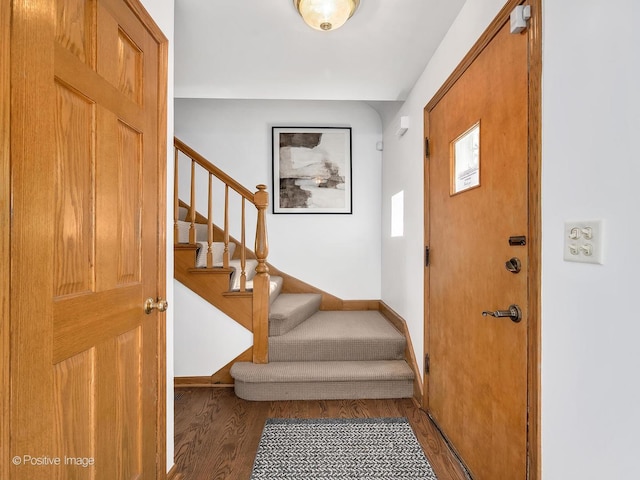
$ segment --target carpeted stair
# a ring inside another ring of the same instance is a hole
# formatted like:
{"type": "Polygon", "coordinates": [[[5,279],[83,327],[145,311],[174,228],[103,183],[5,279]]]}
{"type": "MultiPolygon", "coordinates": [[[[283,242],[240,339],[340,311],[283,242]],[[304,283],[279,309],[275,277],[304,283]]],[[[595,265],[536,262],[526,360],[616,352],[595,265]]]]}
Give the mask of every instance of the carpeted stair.
{"type": "MultiPolygon", "coordinates": [[[[321,295],[317,294],[280,294],[271,302],[271,306],[269,314],[269,337],[280,336],[295,328],[320,309],[321,295]]],[[[275,298],[272,294],[270,298],[275,298]]]]}
{"type": "Polygon", "coordinates": [[[319,311],[321,296],[317,294],[278,294],[270,308],[269,347],[270,363],[261,365],[241,361],[233,365],[231,373],[235,380],[235,392],[240,398],[257,401],[286,400],[386,398],[407,398],[413,395],[413,372],[404,360],[406,339],[378,311],[319,311]]]}
{"type": "MultiPolygon", "coordinates": [[[[273,275],[270,280],[269,345],[269,364],[234,363],[230,372],[235,382],[235,392],[241,399],[261,401],[284,400],[386,398],[407,398],[413,395],[413,372],[404,359],[406,340],[378,311],[320,311],[322,295],[312,293],[281,293],[284,279],[273,275]]],[[[203,270],[206,265],[207,237],[207,225],[196,223],[196,268],[189,271],[203,270]]],[[[229,263],[231,269],[229,294],[240,292],[241,260],[231,259],[229,263]]],[[[188,242],[190,223],[186,221],[187,210],[182,206],[179,211],[179,243],[188,242]]],[[[246,291],[252,290],[257,260],[246,259],[246,291]]],[[[221,267],[224,244],[217,242],[212,245],[214,253],[214,267],[221,267]]],[[[237,246],[230,242],[229,247],[231,257],[237,246]]]]}

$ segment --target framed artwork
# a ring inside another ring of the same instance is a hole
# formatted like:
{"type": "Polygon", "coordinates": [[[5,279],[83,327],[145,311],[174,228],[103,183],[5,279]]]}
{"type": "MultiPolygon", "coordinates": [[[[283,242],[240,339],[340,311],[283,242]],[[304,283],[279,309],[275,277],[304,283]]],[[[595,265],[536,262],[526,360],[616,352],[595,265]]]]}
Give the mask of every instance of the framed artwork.
{"type": "Polygon", "coordinates": [[[453,195],[480,186],[480,122],[478,122],[453,141],[451,145],[451,189],[450,194],[453,195]]]}
{"type": "Polygon", "coordinates": [[[273,191],[273,214],[297,213],[352,214],[352,198],[351,127],[272,127],[273,191]]]}

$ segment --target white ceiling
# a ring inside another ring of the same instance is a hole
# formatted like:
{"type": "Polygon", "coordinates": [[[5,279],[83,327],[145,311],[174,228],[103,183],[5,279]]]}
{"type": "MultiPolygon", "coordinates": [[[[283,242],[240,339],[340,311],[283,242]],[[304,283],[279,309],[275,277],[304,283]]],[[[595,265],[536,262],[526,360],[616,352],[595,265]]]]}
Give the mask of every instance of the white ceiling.
{"type": "Polygon", "coordinates": [[[293,6],[293,0],[175,0],[175,96],[179,98],[289,99],[387,101],[404,100],[466,0],[362,0],[354,16],[340,29],[330,32],[318,32],[305,24],[293,6]]]}

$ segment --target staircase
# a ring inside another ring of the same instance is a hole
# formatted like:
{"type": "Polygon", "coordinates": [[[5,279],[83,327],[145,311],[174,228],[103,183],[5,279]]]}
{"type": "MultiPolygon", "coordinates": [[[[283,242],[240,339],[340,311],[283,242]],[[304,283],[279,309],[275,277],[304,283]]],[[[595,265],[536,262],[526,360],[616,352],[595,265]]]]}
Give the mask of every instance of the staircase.
{"type": "Polygon", "coordinates": [[[235,380],[235,391],[238,397],[253,401],[282,400],[388,398],[404,398],[413,396],[413,372],[404,359],[406,338],[377,311],[320,311],[321,294],[280,294],[273,303],[270,311],[269,364],[256,364],[248,362],[236,362],[230,370],[235,380]]]}
{"type": "Polygon", "coordinates": [[[190,205],[178,200],[178,169],[176,165],[175,230],[175,278],[254,333],[254,345],[250,361],[234,361],[229,367],[237,397],[255,401],[288,400],[385,398],[409,398],[415,395],[417,378],[407,361],[409,350],[405,336],[378,310],[339,310],[342,301],[285,274],[270,277],[269,271],[277,271],[265,262],[268,251],[264,221],[265,197],[259,197],[255,252],[248,250],[245,244],[245,201],[266,193],[263,186],[254,194],[239,185],[176,138],[176,164],[181,153],[192,161],[190,205]],[[241,241],[235,240],[229,235],[227,202],[230,189],[243,196],[241,241]],[[209,210],[206,218],[195,211],[195,165],[206,170],[209,177],[209,210]],[[211,211],[211,187],[214,177],[225,183],[225,205],[224,228],[218,228],[213,221],[211,211]]]}

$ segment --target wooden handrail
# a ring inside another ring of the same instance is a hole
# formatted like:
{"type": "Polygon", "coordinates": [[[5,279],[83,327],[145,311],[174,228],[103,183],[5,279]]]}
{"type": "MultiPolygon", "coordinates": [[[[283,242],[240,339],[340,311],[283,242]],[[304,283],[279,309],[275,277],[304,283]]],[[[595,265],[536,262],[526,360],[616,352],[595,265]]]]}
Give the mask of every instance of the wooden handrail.
{"type": "Polygon", "coordinates": [[[201,155],[183,142],[177,138],[174,138],[174,147],[186,155],[192,160],[226,184],[235,191],[253,203],[254,203],[254,193],[242,185],[223,171],[214,165],[201,155]]]}
{"type": "Polygon", "coordinates": [[[197,244],[196,213],[196,164],[203,168],[208,177],[207,206],[207,242],[206,269],[215,269],[213,259],[214,228],[213,215],[212,185],[214,177],[224,184],[223,228],[222,232],[224,247],[222,266],[227,270],[230,264],[229,199],[230,188],[241,196],[241,241],[239,254],[240,260],[240,292],[245,292],[247,283],[246,266],[246,241],[245,236],[246,222],[245,205],[246,199],[257,208],[257,217],[255,247],[255,255],[258,263],[253,281],[253,289],[252,328],[254,336],[253,357],[254,363],[268,363],[268,325],[270,284],[269,269],[267,264],[268,244],[266,222],[266,211],[270,200],[265,185],[261,184],[256,187],[258,191],[254,193],[229,176],[179,139],[174,137],[175,159],[174,199],[175,243],[179,241],[178,217],[179,210],[178,173],[179,152],[183,153],[191,162],[189,195],[190,201],[187,219],[190,223],[189,232],[189,244],[197,244]]]}

